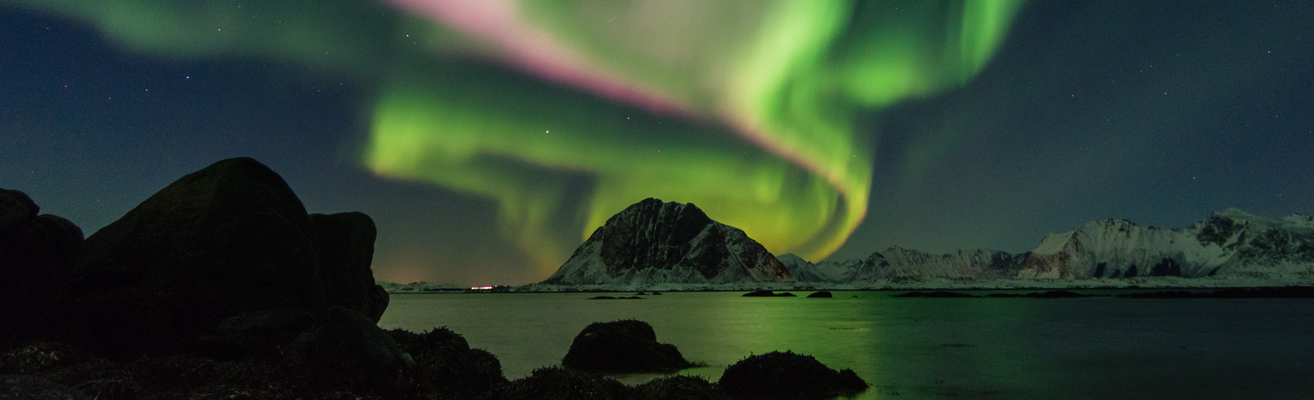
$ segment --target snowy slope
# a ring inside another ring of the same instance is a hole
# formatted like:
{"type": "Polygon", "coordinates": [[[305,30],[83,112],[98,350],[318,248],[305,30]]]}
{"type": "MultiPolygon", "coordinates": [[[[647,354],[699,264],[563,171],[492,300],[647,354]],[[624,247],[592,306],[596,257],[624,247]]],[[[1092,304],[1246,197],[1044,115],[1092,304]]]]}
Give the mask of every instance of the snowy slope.
{"type": "Polygon", "coordinates": [[[1314,273],[1314,219],[1304,214],[1294,214],[1281,219],[1264,218],[1234,208],[1214,214],[1204,221],[1182,229],[1165,229],[1149,226],[1139,226],[1127,220],[1111,219],[1092,221],[1073,231],[1047,235],[1040,245],[1027,256],[1018,278],[1124,278],[1140,276],[1179,276],[1188,277],[1221,276],[1281,277],[1314,273]]]}
{"type": "Polygon", "coordinates": [[[650,198],[630,206],[611,218],[585,241],[559,270],[542,283],[550,285],[609,285],[617,287],[641,287],[667,283],[695,283],[716,284],[746,282],[785,282],[793,280],[787,268],[762,246],[750,238],[741,230],[712,220],[693,204],[669,203],[650,198]]]}
{"type": "Polygon", "coordinates": [[[1091,221],[1072,231],[1047,235],[1035,250],[1019,254],[980,249],[937,255],[896,247],[872,254],[866,259],[812,263],[792,255],[780,256],[781,260],[799,282],[846,284],[868,287],[876,283],[895,283],[917,280],[1079,279],[1165,277],[1237,279],[1314,280],[1314,215],[1295,214],[1279,219],[1264,218],[1234,208],[1213,215],[1204,221],[1182,229],[1164,229],[1151,226],[1140,226],[1123,219],[1106,219],[1091,221]]]}

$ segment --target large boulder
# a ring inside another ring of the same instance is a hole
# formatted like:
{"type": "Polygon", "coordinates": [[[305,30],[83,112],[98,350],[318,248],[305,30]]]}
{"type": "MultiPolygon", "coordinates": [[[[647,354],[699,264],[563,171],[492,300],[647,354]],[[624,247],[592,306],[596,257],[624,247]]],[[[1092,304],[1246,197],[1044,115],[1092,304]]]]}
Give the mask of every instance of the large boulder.
{"type": "Polygon", "coordinates": [[[37,217],[39,208],[31,198],[23,192],[11,190],[0,189],[0,237],[37,217]]]}
{"type": "Polygon", "coordinates": [[[374,223],[370,217],[360,211],[334,214],[309,214],[312,241],[318,251],[319,271],[325,293],[330,295],[326,298],[328,305],[356,309],[377,323],[389,303],[388,293],[374,282],[371,265],[377,231],[374,223]]]}
{"type": "Polygon", "coordinates": [[[16,191],[0,189],[0,304],[4,305],[0,310],[0,350],[16,343],[22,337],[32,334],[36,327],[38,317],[44,313],[39,311],[49,300],[53,292],[52,287],[57,287],[67,280],[77,259],[83,240],[82,230],[67,219],[52,215],[38,215],[39,208],[26,194],[16,191]]]}
{"type": "Polygon", "coordinates": [[[869,386],[850,369],[839,371],[829,368],[812,357],[788,352],[775,352],[751,356],[726,368],[717,385],[734,398],[773,399],[819,399],[855,395],[866,390],[869,386]]]}
{"type": "Polygon", "coordinates": [[[562,365],[571,368],[589,371],[620,373],[657,372],[671,372],[695,366],[686,360],[674,345],[657,342],[654,331],[650,325],[642,321],[634,320],[619,320],[617,321],[591,324],[575,337],[567,355],[563,358],[562,365]]]}
{"type": "MultiPolygon", "coordinates": [[[[67,296],[59,305],[59,314],[72,316],[54,330],[55,338],[83,345],[102,355],[125,359],[149,352],[163,353],[217,343],[209,340],[220,336],[219,344],[233,345],[231,332],[219,332],[222,322],[261,311],[297,309],[317,314],[334,305],[360,311],[376,322],[387,302],[386,293],[376,286],[369,268],[375,234],[374,222],[362,213],[350,213],[310,217],[295,194],[278,174],[251,158],[224,159],[174,182],[86,240],[67,296]]],[[[299,330],[263,336],[293,337],[299,330]]]]}

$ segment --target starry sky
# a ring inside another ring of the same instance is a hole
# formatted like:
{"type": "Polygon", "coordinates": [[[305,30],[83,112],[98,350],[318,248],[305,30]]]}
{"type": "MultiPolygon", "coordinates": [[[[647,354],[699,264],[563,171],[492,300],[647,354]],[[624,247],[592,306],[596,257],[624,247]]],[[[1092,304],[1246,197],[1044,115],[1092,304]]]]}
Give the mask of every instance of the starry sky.
{"type": "Polygon", "coordinates": [[[813,261],[862,257],[893,245],[938,253],[978,247],[1017,252],[1031,250],[1045,233],[1066,231],[1094,218],[1120,217],[1149,226],[1184,227],[1231,206],[1271,217],[1314,210],[1314,5],[1305,1],[882,1],[338,0],[330,1],[0,0],[0,187],[25,191],[47,212],[71,219],[90,235],[182,175],[228,157],[251,156],[281,173],[311,212],[365,211],[380,228],[373,268],[380,281],[518,285],[546,279],[605,218],[646,197],[694,203],[718,220],[743,229],[775,254],[795,253],[813,261]]]}

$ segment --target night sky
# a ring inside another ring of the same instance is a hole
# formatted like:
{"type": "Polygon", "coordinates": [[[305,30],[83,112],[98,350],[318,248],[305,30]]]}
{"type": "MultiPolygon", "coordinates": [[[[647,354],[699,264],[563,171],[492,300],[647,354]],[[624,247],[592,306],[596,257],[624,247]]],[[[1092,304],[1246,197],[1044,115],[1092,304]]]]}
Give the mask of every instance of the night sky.
{"type": "Polygon", "coordinates": [[[811,260],[857,258],[894,245],[934,252],[980,247],[1015,252],[1031,250],[1046,233],[1067,231],[1093,218],[1121,217],[1147,226],[1184,227],[1231,206],[1268,217],[1314,211],[1314,6],[1310,1],[866,1],[776,1],[446,0],[330,1],[0,0],[0,187],[25,191],[47,212],[71,219],[89,236],[177,178],[224,158],[252,156],[281,174],[311,212],[363,211],[373,217],[379,229],[373,268],[380,281],[518,285],[543,280],[606,218],[646,196],[696,204],[717,220],[742,228],[776,254],[792,252],[811,260]]]}

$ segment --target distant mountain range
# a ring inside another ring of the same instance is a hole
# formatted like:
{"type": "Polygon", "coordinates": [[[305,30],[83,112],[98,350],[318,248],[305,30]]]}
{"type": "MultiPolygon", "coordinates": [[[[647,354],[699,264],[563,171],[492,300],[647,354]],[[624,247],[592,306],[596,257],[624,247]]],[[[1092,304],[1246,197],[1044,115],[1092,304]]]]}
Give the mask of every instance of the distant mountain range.
{"type": "Polygon", "coordinates": [[[811,263],[789,253],[780,258],[798,282],[835,283],[849,284],[927,279],[989,280],[994,279],[1044,279],[1073,280],[1107,278],[1122,279],[1141,277],[1230,278],[1238,277],[1292,281],[1314,279],[1314,216],[1298,213],[1279,219],[1264,218],[1234,208],[1213,215],[1204,221],[1182,229],[1168,229],[1137,225],[1125,219],[1104,219],[1092,221],[1072,231],[1047,235],[1035,250],[1018,254],[981,249],[937,255],[895,247],[875,253],[864,259],[811,263]]]}
{"type": "Polygon", "coordinates": [[[1314,284],[1314,216],[1298,213],[1279,219],[1264,218],[1234,208],[1214,214],[1204,221],[1179,230],[1137,225],[1125,219],[1094,220],[1072,231],[1047,235],[1033,251],[1016,254],[986,249],[963,250],[937,255],[895,246],[862,259],[813,263],[788,253],[777,258],[739,230],[712,220],[694,205],[647,199],[615,215],[597,230],[554,275],[541,283],[528,286],[529,291],[568,287],[625,290],[660,287],[697,289],[784,288],[1015,287],[1084,287],[1137,285],[1156,286],[1220,286],[1314,284]]]}

